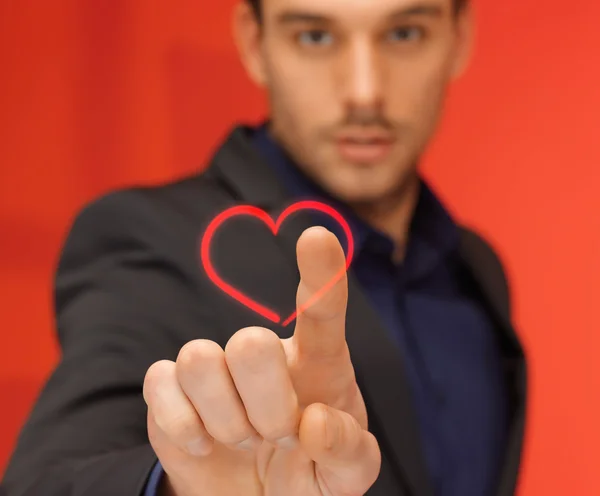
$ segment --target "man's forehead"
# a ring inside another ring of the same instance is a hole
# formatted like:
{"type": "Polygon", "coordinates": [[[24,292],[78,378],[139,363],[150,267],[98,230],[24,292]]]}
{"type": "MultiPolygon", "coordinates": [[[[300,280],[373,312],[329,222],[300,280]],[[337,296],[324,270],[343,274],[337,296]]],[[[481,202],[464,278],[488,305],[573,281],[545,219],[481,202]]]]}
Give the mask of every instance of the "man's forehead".
{"type": "Polygon", "coordinates": [[[434,10],[443,11],[449,11],[453,0],[262,0],[263,11],[268,15],[272,13],[276,15],[285,12],[316,14],[332,18],[354,14],[376,16],[386,16],[405,12],[434,10]]]}

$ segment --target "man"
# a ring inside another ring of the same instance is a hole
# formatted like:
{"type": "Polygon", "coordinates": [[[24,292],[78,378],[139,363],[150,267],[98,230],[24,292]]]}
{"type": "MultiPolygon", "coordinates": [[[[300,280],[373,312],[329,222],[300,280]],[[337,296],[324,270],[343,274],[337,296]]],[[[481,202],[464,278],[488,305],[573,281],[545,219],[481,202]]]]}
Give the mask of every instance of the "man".
{"type": "Polygon", "coordinates": [[[63,358],[43,391],[19,439],[4,482],[8,495],[197,495],[342,496],[375,495],[507,496],[515,492],[524,427],[525,359],[511,324],[508,292],[500,262],[481,238],[455,223],[417,172],[418,161],[434,132],[447,87],[466,67],[472,39],[472,12],[467,2],[458,0],[265,0],[241,3],[235,11],[235,33],[242,60],[251,78],[268,91],[270,120],[256,129],[239,125],[219,149],[205,173],[162,187],[130,189],[113,193],[91,204],[78,216],[64,248],[56,279],[56,311],[63,358]],[[217,287],[200,261],[201,238],[216,215],[237,204],[258,207],[274,218],[298,200],[317,200],[341,213],[351,228],[350,241],[342,223],[308,209],[289,216],[276,237],[256,220],[238,217],[222,224],[207,251],[220,278],[284,316],[296,292],[297,317],[291,325],[257,314],[217,287]],[[342,270],[352,254],[350,271],[342,270]]]}

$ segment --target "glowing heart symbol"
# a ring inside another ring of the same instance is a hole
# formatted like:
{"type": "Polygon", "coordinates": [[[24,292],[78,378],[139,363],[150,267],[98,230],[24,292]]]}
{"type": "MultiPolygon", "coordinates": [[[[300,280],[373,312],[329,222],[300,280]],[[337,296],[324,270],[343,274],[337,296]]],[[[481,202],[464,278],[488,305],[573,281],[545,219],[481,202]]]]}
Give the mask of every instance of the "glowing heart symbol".
{"type": "Polygon", "coordinates": [[[352,260],[354,249],[354,243],[350,227],[341,214],[328,205],[314,201],[302,201],[291,205],[282,212],[276,222],[264,211],[256,207],[246,205],[233,207],[226,210],[213,219],[204,234],[201,243],[201,261],[208,276],[214,284],[231,297],[257,313],[275,323],[279,323],[282,319],[276,312],[262,305],[223,280],[216,271],[211,261],[210,252],[211,241],[215,233],[224,222],[235,216],[245,215],[257,218],[269,227],[274,235],[276,235],[284,221],[292,214],[302,210],[308,210],[319,211],[332,217],[343,229],[347,239],[348,247],[345,266],[329,281],[306,301],[301,307],[296,309],[290,316],[285,319],[282,325],[286,326],[313,304],[340,279],[349,267],[352,260]]]}

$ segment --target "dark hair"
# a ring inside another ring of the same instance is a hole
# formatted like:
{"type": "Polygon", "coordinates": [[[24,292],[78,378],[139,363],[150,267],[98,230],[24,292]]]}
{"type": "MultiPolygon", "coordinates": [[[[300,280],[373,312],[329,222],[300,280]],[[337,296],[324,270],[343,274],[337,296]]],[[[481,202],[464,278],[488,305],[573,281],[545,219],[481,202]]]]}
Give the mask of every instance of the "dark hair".
{"type": "MultiPolygon", "coordinates": [[[[246,0],[252,7],[258,19],[261,19],[261,0],[246,0]]],[[[453,0],[454,8],[455,12],[459,12],[468,2],[470,0],[453,0]]]]}

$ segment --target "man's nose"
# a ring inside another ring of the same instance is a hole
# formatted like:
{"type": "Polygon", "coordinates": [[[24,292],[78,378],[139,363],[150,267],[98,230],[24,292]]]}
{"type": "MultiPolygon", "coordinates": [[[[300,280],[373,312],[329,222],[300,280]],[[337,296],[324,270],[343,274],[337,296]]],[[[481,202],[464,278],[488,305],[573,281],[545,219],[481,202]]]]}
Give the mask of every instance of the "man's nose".
{"type": "Polygon", "coordinates": [[[353,44],[347,53],[345,64],[344,76],[345,98],[348,105],[354,108],[372,109],[381,105],[382,97],[382,68],[378,61],[377,53],[369,42],[361,41],[353,44]]]}

